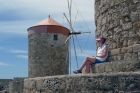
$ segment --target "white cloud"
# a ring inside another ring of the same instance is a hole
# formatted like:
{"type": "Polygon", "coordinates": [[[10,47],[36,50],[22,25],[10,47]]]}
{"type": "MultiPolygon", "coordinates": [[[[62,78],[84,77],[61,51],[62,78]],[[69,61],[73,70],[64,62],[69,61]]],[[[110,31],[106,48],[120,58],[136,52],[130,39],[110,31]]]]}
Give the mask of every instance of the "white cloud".
{"type": "Polygon", "coordinates": [[[26,55],[17,55],[18,58],[21,58],[28,59],[28,56],[26,55]]]}
{"type": "Polygon", "coordinates": [[[14,66],[16,65],[5,64],[7,63],[1,62],[0,61],[0,66],[14,66]]]}
{"type": "Polygon", "coordinates": [[[2,62],[0,62],[0,66],[7,66],[9,65],[2,62]]]}
{"type": "MultiPolygon", "coordinates": [[[[12,0],[12,2],[9,0],[1,0],[0,2],[1,4],[0,9],[0,13],[4,13],[1,18],[0,20],[4,20],[1,22],[0,21],[0,25],[2,25],[1,29],[0,27],[0,32],[3,33],[11,33],[23,35],[27,35],[27,29],[31,26],[39,22],[48,17],[48,15],[51,15],[52,18],[62,24],[63,22],[63,17],[66,23],[68,24],[66,20],[63,15],[63,13],[66,13],[67,17],[68,15],[67,1],[65,0],[59,0],[59,4],[57,0],[35,0],[37,1],[31,0],[12,0]]],[[[84,19],[87,23],[90,21],[94,21],[94,0],[83,1],[79,1],[73,0],[72,11],[72,20],[74,20],[77,12],[77,10],[75,7],[75,3],[76,5],[80,11],[80,12],[84,18],[84,19]]],[[[83,19],[78,14],[77,21],[79,22],[83,21],[83,19]]],[[[93,28],[92,26],[89,28],[93,28]]]]}
{"type": "Polygon", "coordinates": [[[11,53],[28,53],[28,51],[18,50],[10,50],[11,53]]]}

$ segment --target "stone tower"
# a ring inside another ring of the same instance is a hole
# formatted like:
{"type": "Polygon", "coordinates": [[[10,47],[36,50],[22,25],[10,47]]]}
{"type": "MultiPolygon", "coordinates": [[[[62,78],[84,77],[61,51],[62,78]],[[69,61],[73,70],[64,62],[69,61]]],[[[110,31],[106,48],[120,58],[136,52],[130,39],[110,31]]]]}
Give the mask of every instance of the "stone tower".
{"type": "Polygon", "coordinates": [[[108,60],[109,61],[128,60],[135,60],[140,59],[140,0],[95,0],[95,14],[96,32],[96,37],[103,36],[107,38],[107,43],[111,52],[110,53],[108,60]]]}
{"type": "Polygon", "coordinates": [[[70,32],[69,29],[66,28],[60,24],[49,17],[48,18],[29,28],[28,29],[28,44],[29,50],[28,58],[29,56],[28,63],[28,73],[29,77],[39,77],[55,75],[61,75],[68,74],[69,63],[68,56],[68,48],[69,42],[68,42],[64,45],[65,40],[66,40],[69,35],[70,32]]]}

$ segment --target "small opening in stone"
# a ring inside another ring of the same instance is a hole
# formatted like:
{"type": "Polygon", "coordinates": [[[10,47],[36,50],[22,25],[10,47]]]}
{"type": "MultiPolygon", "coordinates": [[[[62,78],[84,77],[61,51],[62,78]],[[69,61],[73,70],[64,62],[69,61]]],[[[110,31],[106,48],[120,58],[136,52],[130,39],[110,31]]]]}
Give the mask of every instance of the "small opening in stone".
{"type": "Polygon", "coordinates": [[[54,39],[52,40],[58,40],[58,35],[54,35],[54,39]]]}

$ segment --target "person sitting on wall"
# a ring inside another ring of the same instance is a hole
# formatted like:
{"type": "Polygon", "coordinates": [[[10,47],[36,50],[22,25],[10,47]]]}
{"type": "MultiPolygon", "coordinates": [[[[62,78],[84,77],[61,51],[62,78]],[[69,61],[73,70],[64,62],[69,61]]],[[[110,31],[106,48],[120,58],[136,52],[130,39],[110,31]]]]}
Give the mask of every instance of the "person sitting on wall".
{"type": "Polygon", "coordinates": [[[86,66],[86,73],[90,73],[90,66],[97,63],[101,63],[105,61],[108,55],[108,48],[106,44],[105,45],[106,38],[102,37],[100,37],[95,40],[98,42],[99,46],[97,50],[97,55],[95,56],[90,56],[86,57],[81,67],[77,70],[73,71],[73,73],[78,74],[78,73],[82,73],[82,69],[86,66]]]}

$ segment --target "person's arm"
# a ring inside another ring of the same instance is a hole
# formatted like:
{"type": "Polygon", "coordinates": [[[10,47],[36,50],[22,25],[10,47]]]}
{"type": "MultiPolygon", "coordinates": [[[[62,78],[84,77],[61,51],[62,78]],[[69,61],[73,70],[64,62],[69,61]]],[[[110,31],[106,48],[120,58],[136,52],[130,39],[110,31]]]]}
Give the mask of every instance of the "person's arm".
{"type": "Polygon", "coordinates": [[[106,57],[108,51],[108,47],[106,45],[104,51],[104,52],[102,56],[95,56],[98,57],[102,58],[106,57]]]}

